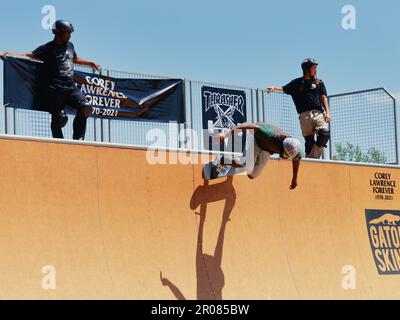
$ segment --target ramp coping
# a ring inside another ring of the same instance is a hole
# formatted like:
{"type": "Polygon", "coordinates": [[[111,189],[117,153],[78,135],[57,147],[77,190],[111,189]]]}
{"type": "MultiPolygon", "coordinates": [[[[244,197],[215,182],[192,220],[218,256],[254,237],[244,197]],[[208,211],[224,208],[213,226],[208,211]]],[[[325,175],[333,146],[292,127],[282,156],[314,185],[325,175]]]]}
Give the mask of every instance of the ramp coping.
{"type": "MultiPolygon", "coordinates": [[[[175,148],[148,146],[128,144],[124,144],[103,142],[81,141],[66,139],[59,139],[39,137],[2,134],[0,134],[0,139],[5,140],[31,141],[36,142],[42,142],[59,144],[80,145],[85,146],[102,147],[126,149],[141,150],[156,150],[161,151],[184,152],[214,155],[225,155],[242,156],[242,153],[228,152],[195,149],[175,148]]],[[[313,163],[320,163],[344,165],[371,167],[383,168],[400,169],[400,165],[390,164],[379,164],[371,163],[353,162],[336,160],[316,159],[311,159],[307,158],[302,160],[303,161],[313,163]]],[[[272,160],[279,160],[279,158],[273,155],[272,160]]]]}

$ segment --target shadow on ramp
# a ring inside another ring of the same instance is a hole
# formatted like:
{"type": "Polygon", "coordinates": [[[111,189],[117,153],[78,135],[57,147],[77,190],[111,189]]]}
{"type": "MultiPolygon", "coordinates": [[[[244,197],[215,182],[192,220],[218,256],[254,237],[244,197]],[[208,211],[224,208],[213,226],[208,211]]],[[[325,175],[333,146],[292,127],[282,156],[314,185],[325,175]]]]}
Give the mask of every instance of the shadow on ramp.
{"type": "MultiPolygon", "coordinates": [[[[192,196],[190,203],[191,210],[195,210],[199,207],[199,212],[194,212],[200,216],[197,241],[196,264],[197,294],[197,300],[222,300],[222,293],[225,282],[224,274],[221,266],[222,264],[223,249],[226,226],[236,202],[236,193],[232,183],[234,177],[229,177],[224,182],[212,185],[209,185],[209,181],[205,180],[202,186],[197,187],[192,196]],[[208,204],[220,201],[225,201],[224,208],[222,214],[222,220],[215,249],[213,255],[208,255],[203,252],[203,236],[208,204]]],[[[160,278],[163,286],[167,286],[178,300],[184,300],[186,299],[178,287],[160,273],[160,278]]]]}

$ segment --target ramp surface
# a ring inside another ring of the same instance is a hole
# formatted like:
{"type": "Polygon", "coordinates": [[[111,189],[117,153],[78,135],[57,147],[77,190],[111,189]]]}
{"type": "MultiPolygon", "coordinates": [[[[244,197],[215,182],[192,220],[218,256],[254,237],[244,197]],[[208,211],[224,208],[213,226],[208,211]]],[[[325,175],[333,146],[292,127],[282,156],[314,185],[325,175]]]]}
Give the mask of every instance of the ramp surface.
{"type": "Polygon", "coordinates": [[[396,261],[400,246],[396,221],[381,221],[372,232],[368,223],[365,209],[380,209],[394,217],[400,206],[397,184],[400,180],[400,169],[313,162],[303,162],[300,169],[298,188],[294,191],[289,190],[292,169],[289,161],[271,160],[260,178],[253,180],[240,176],[209,182],[201,180],[202,165],[152,165],[146,162],[146,151],[94,146],[0,139],[0,254],[0,299],[390,299],[400,299],[400,262],[396,261]],[[51,266],[56,284],[55,289],[42,289],[49,275],[47,266],[51,266]],[[386,180],[390,184],[377,189],[372,185],[386,180]],[[393,274],[379,274],[379,268],[385,268],[393,274]],[[372,242],[381,248],[373,251],[372,242]],[[393,241],[385,244],[390,236],[393,241]]]}

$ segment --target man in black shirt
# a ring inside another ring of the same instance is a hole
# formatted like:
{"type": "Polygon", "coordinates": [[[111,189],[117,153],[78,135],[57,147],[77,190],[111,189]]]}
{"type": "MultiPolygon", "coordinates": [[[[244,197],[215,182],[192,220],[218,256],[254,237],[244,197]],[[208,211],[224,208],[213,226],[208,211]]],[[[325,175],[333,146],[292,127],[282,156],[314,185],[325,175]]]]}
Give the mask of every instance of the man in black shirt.
{"type": "Polygon", "coordinates": [[[0,53],[1,58],[10,55],[27,57],[40,60],[44,62],[42,70],[43,88],[45,93],[52,117],[51,128],[53,137],[63,139],[63,134],[61,129],[66,125],[68,118],[65,112],[65,106],[69,106],[77,110],[73,125],[73,139],[78,140],[83,140],[85,135],[87,118],[85,111],[85,97],[75,85],[73,78],[74,72],[73,68],[74,64],[86,65],[91,67],[96,70],[100,70],[100,66],[91,61],[85,60],[77,56],[73,44],[69,41],[74,28],[70,22],[63,20],[57,20],[53,26],[54,39],[31,52],[23,53],[10,53],[6,52],[0,53]]]}
{"type": "Polygon", "coordinates": [[[318,62],[314,59],[309,58],[304,60],[301,66],[303,71],[303,77],[295,79],[283,87],[273,86],[266,89],[268,93],[276,91],[285,93],[291,95],[299,115],[300,123],[303,135],[305,139],[305,146],[306,156],[312,158],[320,158],[324,148],[329,140],[330,136],[329,125],[331,118],[325,85],[321,79],[316,78],[316,74],[318,62]],[[315,141],[315,134],[318,136],[315,141]]]}

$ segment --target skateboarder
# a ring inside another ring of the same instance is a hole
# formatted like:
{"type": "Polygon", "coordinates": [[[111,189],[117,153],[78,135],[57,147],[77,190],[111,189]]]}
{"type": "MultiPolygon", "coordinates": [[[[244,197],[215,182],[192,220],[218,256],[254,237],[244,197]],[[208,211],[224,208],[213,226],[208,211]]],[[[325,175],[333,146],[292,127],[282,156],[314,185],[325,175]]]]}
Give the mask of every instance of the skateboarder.
{"type": "Polygon", "coordinates": [[[63,134],[61,129],[67,124],[68,118],[64,110],[66,105],[76,109],[76,114],[73,125],[73,139],[78,140],[83,140],[85,135],[87,118],[84,112],[86,103],[84,95],[80,91],[75,85],[73,78],[73,63],[89,66],[96,70],[100,70],[100,66],[92,61],[85,60],[76,55],[73,43],[69,42],[74,28],[70,22],[63,20],[59,20],[54,23],[52,30],[54,35],[54,40],[39,47],[32,52],[22,53],[14,53],[4,52],[0,53],[0,57],[5,57],[8,55],[28,57],[44,61],[43,69],[45,81],[43,87],[52,116],[51,128],[53,137],[63,139],[63,134]]]}
{"type": "Polygon", "coordinates": [[[279,154],[280,157],[284,159],[292,159],[293,175],[290,187],[290,189],[295,189],[297,185],[297,177],[301,158],[300,149],[300,143],[298,140],[291,137],[280,129],[270,124],[262,123],[243,123],[225,132],[219,134],[214,138],[222,141],[226,138],[242,130],[248,130],[248,133],[246,141],[246,153],[244,159],[231,159],[230,161],[232,166],[238,168],[242,168],[246,170],[249,178],[253,179],[259,176],[272,154],[279,154]]]}
{"type": "Polygon", "coordinates": [[[295,105],[299,116],[302,133],[305,139],[305,147],[306,157],[319,159],[330,137],[330,132],[329,125],[331,118],[325,85],[321,79],[316,78],[318,62],[314,59],[310,58],[304,60],[301,66],[303,71],[303,76],[292,81],[283,87],[275,86],[268,87],[266,90],[268,93],[276,91],[283,92],[292,96],[295,105]],[[315,141],[315,134],[318,136],[315,141]]]}

